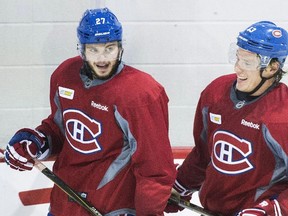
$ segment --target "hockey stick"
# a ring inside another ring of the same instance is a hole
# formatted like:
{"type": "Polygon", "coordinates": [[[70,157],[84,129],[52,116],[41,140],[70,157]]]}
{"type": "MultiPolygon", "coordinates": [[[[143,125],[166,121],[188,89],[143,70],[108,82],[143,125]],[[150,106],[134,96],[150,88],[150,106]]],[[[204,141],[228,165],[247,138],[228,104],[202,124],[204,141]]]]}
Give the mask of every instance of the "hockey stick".
{"type": "Polygon", "coordinates": [[[79,195],[71,188],[61,179],[57,176],[49,169],[42,163],[39,160],[35,159],[34,158],[35,164],[34,166],[39,170],[46,176],[51,180],[64,192],[76,202],[88,211],[91,215],[96,216],[102,216],[102,214],[86,200],[79,195]]]}
{"type": "Polygon", "coordinates": [[[41,189],[36,189],[32,190],[22,191],[18,193],[21,203],[25,206],[36,205],[41,204],[45,204],[50,202],[50,196],[52,189],[53,188],[39,188],[41,189]]]}
{"type": "Polygon", "coordinates": [[[200,214],[204,216],[217,216],[216,214],[209,211],[201,207],[184,200],[176,197],[177,196],[171,196],[168,201],[168,202],[173,203],[181,207],[186,208],[190,210],[200,214]]]}

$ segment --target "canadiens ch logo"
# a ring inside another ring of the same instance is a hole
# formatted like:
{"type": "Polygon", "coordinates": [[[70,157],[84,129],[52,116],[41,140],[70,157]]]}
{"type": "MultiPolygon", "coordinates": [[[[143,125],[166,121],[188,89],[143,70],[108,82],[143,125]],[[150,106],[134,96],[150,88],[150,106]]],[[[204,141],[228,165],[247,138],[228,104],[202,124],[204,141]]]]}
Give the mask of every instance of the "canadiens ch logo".
{"type": "Polygon", "coordinates": [[[226,131],[219,131],[214,134],[213,142],[214,144],[212,156],[212,163],[216,170],[222,173],[233,175],[243,173],[253,169],[253,166],[248,159],[248,157],[252,152],[252,146],[250,142],[246,140],[240,138],[226,131]]]}
{"type": "Polygon", "coordinates": [[[98,142],[97,143],[97,138],[101,133],[101,124],[95,120],[86,115],[82,112],[78,110],[69,109],[69,110],[64,111],[63,116],[64,117],[66,137],[68,141],[72,148],[79,152],[86,154],[93,153],[101,150],[101,148],[98,142]]]}

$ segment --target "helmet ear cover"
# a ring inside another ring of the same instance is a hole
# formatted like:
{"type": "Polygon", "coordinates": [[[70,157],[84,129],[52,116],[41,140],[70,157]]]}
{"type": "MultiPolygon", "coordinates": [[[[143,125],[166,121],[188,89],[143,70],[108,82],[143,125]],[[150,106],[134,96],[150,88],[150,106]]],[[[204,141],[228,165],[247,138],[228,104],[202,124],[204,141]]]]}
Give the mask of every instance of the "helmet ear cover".
{"type": "Polygon", "coordinates": [[[100,43],[104,43],[116,41],[122,41],[122,26],[115,15],[107,8],[102,8],[100,9],[94,9],[86,10],[81,20],[77,29],[77,35],[80,43],[83,44],[100,43]]]}
{"type": "Polygon", "coordinates": [[[245,50],[258,54],[261,60],[261,67],[266,67],[269,63],[272,58],[276,59],[280,62],[280,67],[282,68],[288,54],[288,35],[287,31],[280,27],[277,27],[274,23],[267,21],[262,21],[254,24],[249,27],[243,31],[238,34],[237,41],[237,45],[241,48],[245,50]]]}

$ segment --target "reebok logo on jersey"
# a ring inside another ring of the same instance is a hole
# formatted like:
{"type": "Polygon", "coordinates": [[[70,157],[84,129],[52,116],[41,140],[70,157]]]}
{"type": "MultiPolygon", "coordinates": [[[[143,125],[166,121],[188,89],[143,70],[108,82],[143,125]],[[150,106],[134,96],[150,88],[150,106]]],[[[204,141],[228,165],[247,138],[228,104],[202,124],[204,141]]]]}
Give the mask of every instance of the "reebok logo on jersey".
{"type": "Polygon", "coordinates": [[[93,101],[91,101],[91,106],[100,110],[102,110],[108,112],[108,106],[105,106],[100,104],[93,101]]]}
{"type": "Polygon", "coordinates": [[[214,124],[219,124],[219,126],[222,122],[221,117],[221,115],[217,114],[209,113],[211,122],[216,123],[214,124]]]}
{"type": "Polygon", "coordinates": [[[258,124],[256,124],[252,122],[247,121],[244,119],[241,120],[241,125],[242,125],[255,129],[260,130],[260,125],[258,124]]]}
{"type": "Polygon", "coordinates": [[[59,96],[64,98],[72,100],[74,97],[74,90],[72,89],[67,88],[59,86],[58,88],[59,92],[59,96]]]}

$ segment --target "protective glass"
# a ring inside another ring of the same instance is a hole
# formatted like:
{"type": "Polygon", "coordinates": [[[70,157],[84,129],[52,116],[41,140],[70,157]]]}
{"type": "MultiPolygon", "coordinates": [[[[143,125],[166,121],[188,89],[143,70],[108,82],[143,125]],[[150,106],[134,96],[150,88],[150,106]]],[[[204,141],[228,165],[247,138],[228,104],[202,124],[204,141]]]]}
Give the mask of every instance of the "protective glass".
{"type": "Polygon", "coordinates": [[[107,44],[86,44],[85,47],[85,52],[84,50],[85,57],[87,61],[112,61],[117,59],[119,55],[118,56],[120,49],[118,43],[113,43],[109,44],[109,43],[107,44]]]}
{"type": "MultiPolygon", "coordinates": [[[[258,69],[267,67],[271,59],[270,57],[260,55],[255,53],[255,58],[253,55],[247,55],[247,56],[239,54],[239,49],[242,49],[235,44],[237,43],[233,43],[230,45],[229,52],[229,62],[234,65],[244,70],[258,70],[258,69]]],[[[250,53],[253,54],[254,54],[254,53],[250,53]]]]}

